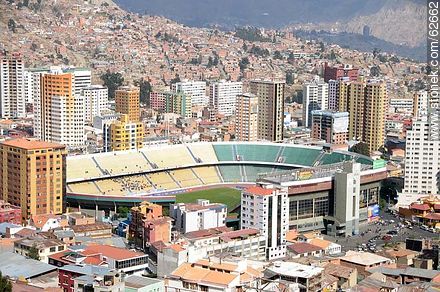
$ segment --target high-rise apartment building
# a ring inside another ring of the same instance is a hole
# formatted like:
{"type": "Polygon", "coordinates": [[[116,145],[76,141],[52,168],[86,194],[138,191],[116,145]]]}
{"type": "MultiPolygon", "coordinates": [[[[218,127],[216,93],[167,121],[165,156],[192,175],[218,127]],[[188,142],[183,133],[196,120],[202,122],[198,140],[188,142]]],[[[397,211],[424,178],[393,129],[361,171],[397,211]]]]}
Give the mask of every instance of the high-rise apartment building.
{"type": "Polygon", "coordinates": [[[329,85],[321,80],[318,76],[312,82],[306,83],[303,86],[303,123],[305,127],[311,127],[312,123],[312,117],[311,112],[315,110],[323,110],[327,109],[328,105],[328,95],[329,85]]]}
{"type": "Polygon", "coordinates": [[[191,108],[191,97],[186,95],[182,92],[150,92],[150,100],[151,108],[160,111],[167,113],[174,113],[182,116],[183,117],[191,117],[192,113],[191,108]]]}
{"type": "Polygon", "coordinates": [[[362,80],[351,82],[349,82],[347,86],[346,95],[347,110],[349,113],[349,139],[352,139],[364,142],[368,144],[370,152],[378,150],[382,146],[384,145],[385,129],[385,118],[388,100],[387,97],[387,90],[385,82],[377,80],[370,80],[366,81],[362,80]]]}
{"type": "Polygon", "coordinates": [[[345,144],[348,140],[348,134],[349,116],[348,112],[321,111],[312,111],[312,137],[316,139],[320,139],[324,140],[328,143],[335,144],[345,144]]]}
{"type": "Polygon", "coordinates": [[[326,64],[325,63],[324,72],[324,82],[328,82],[330,80],[338,80],[344,77],[348,77],[349,81],[354,81],[358,79],[358,69],[354,68],[350,65],[347,64],[338,66],[331,67],[326,64]]]}
{"type": "Polygon", "coordinates": [[[284,119],[284,95],[285,81],[262,81],[256,80],[250,82],[250,92],[258,97],[258,139],[270,141],[283,141],[284,119]]]}
{"type": "Polygon", "coordinates": [[[8,140],[0,144],[0,198],[10,203],[21,207],[22,217],[26,221],[30,216],[50,213],[59,214],[63,213],[64,206],[63,202],[66,190],[66,171],[65,159],[66,153],[64,145],[35,140],[20,138],[21,139],[8,140]]]}
{"type": "Polygon", "coordinates": [[[235,82],[227,81],[221,80],[223,81],[215,82],[211,83],[209,87],[209,92],[210,104],[217,112],[226,116],[232,116],[235,112],[236,99],[238,95],[242,93],[242,82],[235,82]]]}
{"type": "Polygon", "coordinates": [[[125,86],[117,89],[115,93],[115,108],[116,112],[122,114],[127,115],[130,122],[138,122],[140,119],[140,92],[139,88],[133,87],[125,86]]]}
{"type": "Polygon", "coordinates": [[[329,80],[328,83],[328,104],[327,109],[333,111],[345,111],[347,110],[346,97],[346,92],[349,79],[348,77],[344,77],[338,80],[329,80]]]}
{"type": "Polygon", "coordinates": [[[256,141],[258,138],[258,97],[252,94],[246,93],[237,96],[236,101],[235,126],[235,136],[236,140],[241,141],[256,141]]]}
{"type": "Polygon", "coordinates": [[[82,94],[84,98],[85,121],[89,122],[93,121],[93,117],[100,116],[103,111],[107,110],[109,106],[108,93],[108,88],[98,85],[94,85],[87,87],[82,90],[82,94]]]}
{"type": "Polygon", "coordinates": [[[209,102],[209,98],[206,94],[206,86],[207,86],[205,81],[191,81],[185,80],[180,82],[174,83],[171,87],[173,92],[183,92],[187,96],[191,97],[191,106],[195,105],[206,106],[209,102]]]}
{"type": "MultiPolygon", "coordinates": [[[[411,129],[407,131],[405,157],[405,174],[403,196],[411,202],[416,200],[421,195],[436,194],[440,194],[440,181],[438,176],[440,171],[440,143],[438,140],[429,138],[430,125],[427,116],[423,116],[413,122],[411,129]]],[[[399,195],[399,200],[401,199],[399,195]]]]}
{"type": "Polygon", "coordinates": [[[259,185],[246,188],[242,193],[241,198],[241,229],[254,228],[259,229],[261,235],[266,236],[266,243],[267,259],[269,260],[286,257],[286,234],[289,229],[289,201],[287,189],[265,188],[259,185]]]}
{"type": "Polygon", "coordinates": [[[113,151],[117,151],[132,150],[143,148],[144,128],[142,122],[133,122],[129,120],[128,115],[123,114],[118,121],[113,122],[110,126],[110,147],[106,146],[104,148],[109,148],[113,151]]]}
{"type": "Polygon", "coordinates": [[[25,108],[25,93],[24,70],[24,64],[20,55],[18,54],[13,54],[10,56],[0,56],[0,118],[20,118],[25,117],[26,113],[25,108]]]}
{"type": "Polygon", "coordinates": [[[413,101],[413,117],[420,117],[427,116],[428,114],[428,92],[425,90],[421,90],[414,94],[413,101]]]}
{"type": "Polygon", "coordinates": [[[85,141],[84,126],[84,100],[83,96],[75,94],[75,75],[71,73],[65,73],[61,70],[54,70],[49,73],[39,73],[40,80],[39,85],[40,93],[34,96],[34,132],[35,136],[44,141],[58,143],[74,148],[84,146],[85,141]]]}

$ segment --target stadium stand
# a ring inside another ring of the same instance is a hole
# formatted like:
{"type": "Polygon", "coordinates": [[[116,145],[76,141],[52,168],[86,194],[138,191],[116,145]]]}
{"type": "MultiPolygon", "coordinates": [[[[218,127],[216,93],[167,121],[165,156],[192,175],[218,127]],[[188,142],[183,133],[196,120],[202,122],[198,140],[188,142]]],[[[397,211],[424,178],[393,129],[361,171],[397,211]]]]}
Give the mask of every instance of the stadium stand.
{"type": "Polygon", "coordinates": [[[220,164],[219,169],[223,178],[225,182],[241,182],[245,181],[241,174],[239,165],[221,165],[220,164]]]}
{"type": "Polygon", "coordinates": [[[187,146],[193,154],[195,157],[200,159],[202,163],[211,163],[218,162],[216,154],[211,144],[187,144],[187,146]]]}
{"type": "Polygon", "coordinates": [[[215,144],[213,145],[218,161],[234,161],[236,160],[234,156],[233,146],[231,145],[217,145],[215,144]]]}
{"type": "Polygon", "coordinates": [[[106,195],[119,196],[128,194],[128,190],[123,186],[120,179],[114,178],[109,179],[100,180],[96,181],[96,183],[99,188],[102,192],[103,195],[106,195]]]}
{"type": "Polygon", "coordinates": [[[74,193],[85,194],[93,194],[100,193],[99,191],[93,182],[83,182],[79,183],[71,184],[69,186],[70,190],[74,193]]]}
{"type": "Polygon", "coordinates": [[[202,185],[202,183],[191,170],[192,169],[180,169],[178,170],[170,171],[170,174],[174,179],[176,181],[183,187],[189,187],[198,185],[202,185]]]}
{"type": "Polygon", "coordinates": [[[156,190],[175,189],[179,188],[179,187],[172,178],[167,172],[155,172],[157,173],[152,173],[148,174],[148,177],[150,181],[152,181],[156,190]]]}
{"type": "Polygon", "coordinates": [[[246,165],[245,168],[246,177],[246,181],[256,181],[258,174],[266,173],[270,173],[273,172],[274,168],[271,166],[250,166],[246,165]]]}
{"type": "Polygon", "coordinates": [[[314,162],[316,158],[320,153],[320,149],[316,149],[299,147],[295,147],[289,146],[290,147],[285,147],[284,151],[282,155],[284,159],[283,158],[283,163],[308,166],[313,166],[314,162]]]}
{"type": "Polygon", "coordinates": [[[276,161],[278,152],[280,147],[279,146],[251,144],[252,145],[241,144],[237,144],[237,153],[240,157],[240,161],[255,161],[274,162],[276,161]]]}
{"type": "Polygon", "coordinates": [[[160,148],[156,149],[148,148],[144,150],[144,153],[152,163],[156,164],[158,168],[167,168],[186,165],[194,164],[196,163],[190,154],[188,150],[185,145],[174,145],[173,147],[167,148],[160,148]]]}
{"type": "Polygon", "coordinates": [[[128,151],[130,152],[114,152],[97,155],[93,156],[101,168],[111,174],[134,173],[138,173],[152,168],[144,157],[140,152],[128,151]]]}
{"type": "Polygon", "coordinates": [[[153,189],[153,187],[147,179],[145,175],[137,175],[133,176],[129,176],[122,178],[122,182],[126,189],[128,189],[130,193],[135,194],[141,193],[145,193],[153,189]]]}
{"type": "Polygon", "coordinates": [[[99,177],[103,175],[103,174],[99,168],[89,156],[75,156],[70,158],[69,159],[67,165],[67,177],[72,180],[77,179],[87,179],[95,177],[99,177]]]}
{"type": "Polygon", "coordinates": [[[218,174],[217,171],[214,166],[210,166],[206,167],[199,167],[193,168],[193,169],[197,176],[201,178],[205,184],[221,183],[221,179],[218,174]]]}

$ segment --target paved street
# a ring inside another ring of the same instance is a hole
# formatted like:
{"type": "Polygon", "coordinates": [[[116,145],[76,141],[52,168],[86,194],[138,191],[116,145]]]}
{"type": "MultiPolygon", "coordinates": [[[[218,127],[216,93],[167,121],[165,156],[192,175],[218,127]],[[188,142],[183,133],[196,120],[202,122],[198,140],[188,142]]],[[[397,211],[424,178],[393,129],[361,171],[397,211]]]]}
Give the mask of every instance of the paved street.
{"type": "MultiPolygon", "coordinates": [[[[383,225],[377,225],[373,223],[367,224],[362,224],[360,227],[360,234],[358,235],[347,238],[342,238],[336,239],[337,243],[342,245],[342,251],[353,250],[357,250],[358,246],[366,242],[379,234],[379,238],[375,241],[378,251],[387,242],[392,243],[405,242],[406,238],[433,238],[438,239],[440,238],[440,234],[435,234],[431,232],[424,230],[417,226],[413,226],[413,229],[405,228],[397,228],[400,222],[398,217],[388,213],[382,212],[380,214],[381,218],[387,222],[383,225]],[[398,234],[387,241],[382,240],[382,238],[389,230],[398,230],[398,234]],[[388,223],[390,220],[394,220],[394,223],[388,223]]],[[[335,241],[335,237],[326,237],[329,239],[335,241]]]]}

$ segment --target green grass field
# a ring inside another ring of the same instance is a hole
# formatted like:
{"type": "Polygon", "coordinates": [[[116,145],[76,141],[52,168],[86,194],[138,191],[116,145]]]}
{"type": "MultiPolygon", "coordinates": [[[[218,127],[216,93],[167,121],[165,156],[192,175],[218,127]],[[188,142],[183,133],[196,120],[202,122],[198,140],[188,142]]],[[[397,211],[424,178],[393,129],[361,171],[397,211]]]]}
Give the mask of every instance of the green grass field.
{"type": "Polygon", "coordinates": [[[178,194],[176,197],[176,203],[191,203],[196,202],[197,199],[206,199],[213,203],[221,203],[226,204],[229,212],[234,208],[240,204],[241,196],[241,192],[238,190],[230,188],[216,188],[212,189],[205,190],[178,194]]]}

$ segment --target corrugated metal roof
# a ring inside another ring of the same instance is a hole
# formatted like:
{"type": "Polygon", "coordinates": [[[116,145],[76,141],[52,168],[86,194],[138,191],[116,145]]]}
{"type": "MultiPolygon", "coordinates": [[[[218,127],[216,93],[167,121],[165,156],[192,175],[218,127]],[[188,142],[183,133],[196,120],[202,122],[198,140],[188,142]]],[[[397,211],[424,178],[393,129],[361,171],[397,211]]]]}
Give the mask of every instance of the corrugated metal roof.
{"type": "Polygon", "coordinates": [[[30,259],[15,253],[9,252],[0,252],[0,270],[2,274],[10,277],[17,278],[21,276],[27,279],[35,277],[44,274],[48,273],[57,269],[57,267],[38,261],[30,259]]]}

